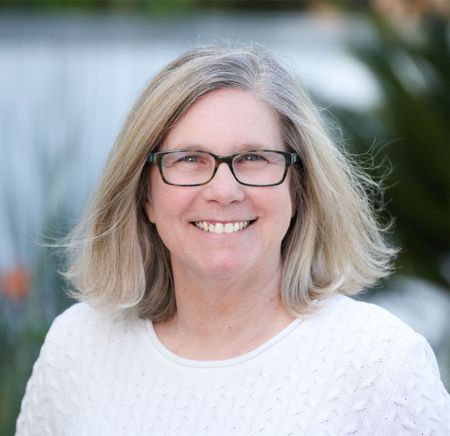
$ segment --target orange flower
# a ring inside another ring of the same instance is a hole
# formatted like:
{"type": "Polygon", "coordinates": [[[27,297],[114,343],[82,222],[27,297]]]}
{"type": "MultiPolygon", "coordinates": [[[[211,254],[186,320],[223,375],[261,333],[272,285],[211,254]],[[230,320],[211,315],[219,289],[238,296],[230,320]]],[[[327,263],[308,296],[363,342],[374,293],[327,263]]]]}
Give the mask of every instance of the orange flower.
{"type": "Polygon", "coordinates": [[[28,294],[30,287],[30,275],[27,269],[23,265],[19,265],[8,270],[1,274],[0,279],[0,291],[8,298],[12,300],[17,301],[22,300],[28,294]]]}

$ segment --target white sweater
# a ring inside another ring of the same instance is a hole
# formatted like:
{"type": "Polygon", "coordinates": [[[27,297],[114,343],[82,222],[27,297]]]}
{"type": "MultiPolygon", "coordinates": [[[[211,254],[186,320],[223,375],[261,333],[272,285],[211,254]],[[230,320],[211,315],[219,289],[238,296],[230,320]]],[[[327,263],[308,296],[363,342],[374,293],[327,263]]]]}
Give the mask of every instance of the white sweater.
{"type": "Polygon", "coordinates": [[[176,356],[160,343],[149,321],[137,319],[125,314],[101,314],[84,304],[75,304],[55,320],[47,336],[27,387],[17,425],[17,436],[33,435],[40,436],[190,435],[194,436],[257,435],[363,435],[397,436],[410,435],[450,436],[450,398],[440,380],[435,358],[427,342],[403,323],[381,308],[337,295],[311,317],[297,320],[267,342],[251,352],[236,358],[219,361],[193,361],[176,356]]]}

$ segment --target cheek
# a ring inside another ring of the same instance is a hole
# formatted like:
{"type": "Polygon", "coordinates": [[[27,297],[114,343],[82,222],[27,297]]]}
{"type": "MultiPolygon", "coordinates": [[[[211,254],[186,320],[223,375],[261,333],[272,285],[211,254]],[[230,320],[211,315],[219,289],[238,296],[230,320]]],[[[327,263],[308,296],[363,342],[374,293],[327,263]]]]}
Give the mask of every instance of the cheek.
{"type": "Polygon", "coordinates": [[[148,219],[153,223],[160,227],[170,225],[174,225],[179,226],[180,222],[184,220],[187,212],[195,200],[195,192],[187,188],[182,188],[165,184],[161,179],[158,173],[155,172],[151,174],[150,181],[145,209],[148,219]]]}
{"type": "Polygon", "coordinates": [[[270,195],[265,195],[260,198],[260,203],[266,211],[265,213],[267,217],[271,217],[271,220],[267,221],[273,228],[273,236],[278,239],[281,233],[286,233],[289,226],[293,215],[295,214],[294,205],[290,188],[290,185],[286,184],[287,185],[280,185],[279,189],[270,193],[270,195]]]}

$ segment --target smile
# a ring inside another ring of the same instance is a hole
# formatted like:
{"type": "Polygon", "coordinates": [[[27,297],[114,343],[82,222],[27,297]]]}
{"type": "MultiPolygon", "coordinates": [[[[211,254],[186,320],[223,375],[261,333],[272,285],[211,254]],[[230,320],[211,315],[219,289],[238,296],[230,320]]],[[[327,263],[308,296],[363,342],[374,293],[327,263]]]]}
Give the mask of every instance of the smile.
{"type": "Polygon", "coordinates": [[[244,229],[250,225],[254,221],[244,221],[225,223],[209,223],[205,221],[197,221],[193,223],[196,227],[204,231],[218,234],[227,233],[232,233],[237,232],[244,229]]]}

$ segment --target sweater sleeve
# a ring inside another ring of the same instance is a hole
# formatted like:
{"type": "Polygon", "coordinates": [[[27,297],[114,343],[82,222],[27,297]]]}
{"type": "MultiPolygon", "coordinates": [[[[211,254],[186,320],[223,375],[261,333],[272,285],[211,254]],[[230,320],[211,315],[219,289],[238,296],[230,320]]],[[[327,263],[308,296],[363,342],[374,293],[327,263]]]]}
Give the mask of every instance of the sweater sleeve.
{"type": "Polygon", "coordinates": [[[440,379],[439,371],[434,354],[428,343],[422,336],[415,334],[413,341],[400,368],[397,380],[393,381],[394,389],[391,397],[387,399],[380,426],[375,434],[379,436],[389,435],[434,436],[450,436],[450,397],[440,379]]]}
{"type": "Polygon", "coordinates": [[[21,408],[16,425],[16,436],[47,436],[59,434],[58,429],[63,421],[65,404],[64,384],[67,355],[68,344],[66,340],[68,331],[66,316],[61,315],[55,319],[48,332],[38,358],[35,363],[22,400],[21,408]]]}

